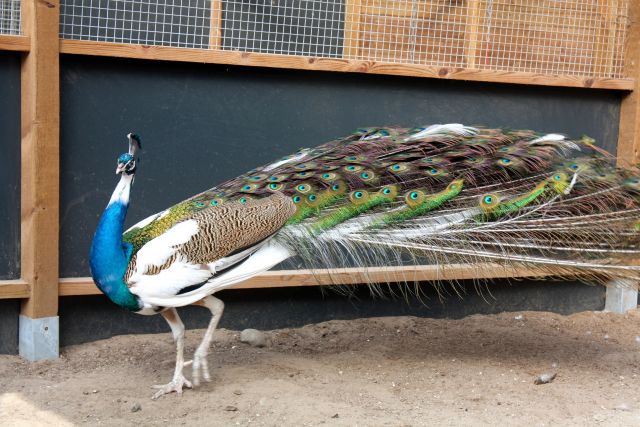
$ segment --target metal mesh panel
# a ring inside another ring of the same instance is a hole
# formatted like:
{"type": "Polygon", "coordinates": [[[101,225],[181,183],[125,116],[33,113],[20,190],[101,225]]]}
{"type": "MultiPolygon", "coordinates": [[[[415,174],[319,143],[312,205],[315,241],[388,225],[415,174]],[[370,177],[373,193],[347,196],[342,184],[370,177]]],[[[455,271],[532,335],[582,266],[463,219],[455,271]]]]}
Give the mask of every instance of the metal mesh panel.
{"type": "Polygon", "coordinates": [[[20,11],[21,9],[20,0],[0,0],[0,34],[11,35],[19,35],[21,30],[20,23],[20,11]]]}
{"type": "Polygon", "coordinates": [[[549,74],[622,77],[622,55],[625,35],[627,0],[576,0],[554,1],[526,0],[484,0],[452,1],[432,0],[396,1],[362,0],[346,26],[351,30],[346,32],[345,57],[355,59],[511,71],[533,72],[549,74]]]}
{"type": "Polygon", "coordinates": [[[341,57],[344,35],[344,0],[319,0],[315,1],[297,0],[260,0],[248,2],[241,1],[226,1],[221,4],[222,18],[219,23],[222,36],[221,47],[225,50],[238,50],[248,52],[254,52],[322,57],[341,57]]]}
{"type": "Polygon", "coordinates": [[[493,70],[604,77],[622,77],[622,56],[625,38],[628,0],[215,0],[126,0],[62,0],[61,37],[105,41],[323,57],[493,70]]]}
{"type": "Polygon", "coordinates": [[[193,48],[208,48],[210,31],[210,2],[205,0],[62,0],[60,7],[60,37],[65,39],[88,40],[94,41],[193,48]]]}

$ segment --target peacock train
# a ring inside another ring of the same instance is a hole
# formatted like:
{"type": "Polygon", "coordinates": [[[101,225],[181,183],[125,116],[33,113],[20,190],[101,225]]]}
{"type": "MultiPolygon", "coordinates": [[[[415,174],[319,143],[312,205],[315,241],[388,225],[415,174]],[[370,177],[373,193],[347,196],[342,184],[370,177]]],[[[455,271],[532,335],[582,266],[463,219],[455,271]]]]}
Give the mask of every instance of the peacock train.
{"type": "Polygon", "coordinates": [[[312,149],[303,149],[235,178],[143,220],[122,233],[137,166],[136,151],[140,149],[140,136],[129,134],[129,151],[118,158],[116,172],[122,175],[96,230],[90,253],[90,270],[96,284],[114,303],[144,316],[159,313],[168,321],[177,344],[177,361],[172,381],[159,387],[153,398],[210,380],[206,356],[225,305],[212,294],[261,273],[294,255],[312,270],[330,270],[354,264],[366,273],[368,267],[426,262],[444,269],[462,262],[480,271],[488,264],[519,268],[535,268],[539,275],[637,287],[640,271],[633,261],[640,245],[640,175],[637,170],[616,165],[616,159],[594,145],[593,139],[571,140],[560,134],[539,134],[531,131],[477,128],[454,124],[405,128],[397,126],[359,128],[348,135],[312,149]],[[185,330],[175,307],[200,304],[212,312],[210,324],[191,361],[185,361],[183,353],[185,330]],[[183,368],[192,364],[193,384],[184,377],[183,368]]]}

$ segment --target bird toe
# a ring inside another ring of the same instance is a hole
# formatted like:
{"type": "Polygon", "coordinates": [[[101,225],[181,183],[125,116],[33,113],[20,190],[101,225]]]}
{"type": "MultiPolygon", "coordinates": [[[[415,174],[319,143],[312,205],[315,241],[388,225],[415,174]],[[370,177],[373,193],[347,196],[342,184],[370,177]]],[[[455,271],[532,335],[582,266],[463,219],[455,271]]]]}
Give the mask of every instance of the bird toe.
{"type": "Polygon", "coordinates": [[[192,383],[182,376],[179,378],[175,378],[169,383],[165,385],[152,385],[151,388],[160,390],[151,398],[154,400],[165,394],[172,392],[176,392],[180,397],[183,391],[183,387],[193,388],[192,383]]]}

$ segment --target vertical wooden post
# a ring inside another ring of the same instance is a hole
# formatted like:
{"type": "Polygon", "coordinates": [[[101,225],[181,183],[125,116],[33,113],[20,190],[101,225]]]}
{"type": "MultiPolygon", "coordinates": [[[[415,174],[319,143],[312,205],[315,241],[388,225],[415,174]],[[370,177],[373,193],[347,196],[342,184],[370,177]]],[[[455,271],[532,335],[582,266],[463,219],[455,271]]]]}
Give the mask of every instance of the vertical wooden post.
{"type": "Polygon", "coordinates": [[[221,28],[222,22],[221,18],[222,6],[222,0],[211,0],[211,8],[210,31],[210,36],[209,45],[210,49],[215,49],[220,50],[222,46],[222,33],[221,28]]]}
{"type": "Polygon", "coordinates": [[[607,20],[608,20],[608,36],[606,68],[606,77],[612,77],[613,73],[613,69],[615,58],[615,48],[616,40],[615,40],[617,29],[618,18],[617,14],[619,5],[617,0],[610,0],[608,10],[609,12],[607,20]]]}
{"type": "MultiPolygon", "coordinates": [[[[628,6],[628,23],[626,43],[624,54],[623,73],[624,77],[631,77],[635,79],[635,89],[622,94],[617,155],[619,164],[624,165],[638,164],[638,156],[640,149],[640,91],[639,87],[640,73],[640,21],[640,0],[630,0],[628,6]]],[[[615,313],[620,314],[637,307],[638,292],[617,286],[617,282],[614,281],[608,284],[605,308],[615,313]]]]}
{"type": "Polygon", "coordinates": [[[623,92],[621,106],[618,145],[617,155],[619,158],[619,163],[626,164],[637,164],[640,151],[640,89],[639,91],[640,72],[640,0],[633,0],[629,2],[627,35],[624,56],[624,60],[623,73],[624,77],[630,77],[635,79],[635,90],[628,92],[623,92]]]}
{"type": "Polygon", "coordinates": [[[465,53],[467,60],[467,68],[476,68],[476,57],[479,21],[480,5],[480,0],[468,0],[467,11],[467,19],[465,33],[465,53]]]}
{"type": "Polygon", "coordinates": [[[358,46],[361,17],[361,0],[346,0],[345,15],[344,37],[343,58],[348,59],[358,59],[358,46]]]}
{"type": "Polygon", "coordinates": [[[59,189],[59,133],[60,117],[59,94],[59,0],[22,0],[22,27],[25,34],[31,37],[31,52],[23,53],[21,77],[21,136],[22,140],[21,197],[21,266],[22,278],[30,284],[31,296],[22,303],[22,315],[32,319],[39,319],[57,316],[58,308],[59,189]]]}

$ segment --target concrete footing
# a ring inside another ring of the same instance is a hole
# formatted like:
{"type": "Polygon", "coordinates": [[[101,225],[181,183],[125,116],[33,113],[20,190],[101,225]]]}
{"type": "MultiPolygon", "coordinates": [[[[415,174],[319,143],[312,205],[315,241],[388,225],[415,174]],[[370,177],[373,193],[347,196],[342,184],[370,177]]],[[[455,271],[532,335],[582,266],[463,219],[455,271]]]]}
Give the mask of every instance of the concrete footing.
{"type": "Polygon", "coordinates": [[[34,319],[21,315],[19,317],[19,355],[32,362],[43,359],[59,359],[59,316],[44,318],[34,319]]]}
{"type": "Polygon", "coordinates": [[[610,311],[616,314],[624,314],[628,309],[637,309],[638,294],[638,290],[631,290],[620,287],[614,283],[612,286],[607,287],[606,294],[605,310],[610,311]]]}

